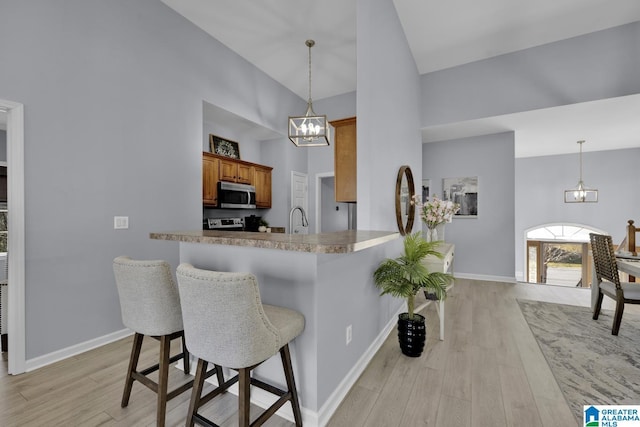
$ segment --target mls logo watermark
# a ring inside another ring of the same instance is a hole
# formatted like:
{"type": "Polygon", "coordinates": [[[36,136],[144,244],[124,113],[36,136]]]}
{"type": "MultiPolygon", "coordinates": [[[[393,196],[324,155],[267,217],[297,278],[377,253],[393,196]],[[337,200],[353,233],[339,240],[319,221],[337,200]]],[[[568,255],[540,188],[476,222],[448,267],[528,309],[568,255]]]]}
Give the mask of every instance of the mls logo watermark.
{"type": "Polygon", "coordinates": [[[583,408],[583,427],[629,427],[633,426],[640,427],[640,405],[585,405],[583,408]]]}

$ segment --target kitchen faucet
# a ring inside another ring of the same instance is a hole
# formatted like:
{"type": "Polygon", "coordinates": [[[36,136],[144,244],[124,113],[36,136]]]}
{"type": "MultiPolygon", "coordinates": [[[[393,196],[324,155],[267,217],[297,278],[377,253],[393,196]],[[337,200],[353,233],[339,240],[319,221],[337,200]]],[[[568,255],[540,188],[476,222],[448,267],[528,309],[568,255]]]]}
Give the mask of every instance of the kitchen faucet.
{"type": "Polygon", "coordinates": [[[289,217],[289,233],[293,233],[293,215],[294,211],[298,210],[301,212],[302,220],[302,224],[300,224],[304,227],[308,227],[308,221],[306,215],[306,214],[303,208],[299,206],[296,206],[290,210],[289,217]]]}

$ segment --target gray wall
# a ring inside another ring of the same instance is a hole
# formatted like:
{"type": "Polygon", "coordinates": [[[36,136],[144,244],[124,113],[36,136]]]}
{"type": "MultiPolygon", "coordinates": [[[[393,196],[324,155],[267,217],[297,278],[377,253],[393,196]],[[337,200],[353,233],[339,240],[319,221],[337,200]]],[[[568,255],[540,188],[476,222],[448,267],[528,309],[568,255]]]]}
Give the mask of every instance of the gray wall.
{"type": "Polygon", "coordinates": [[[148,235],[152,231],[199,228],[201,224],[201,155],[203,144],[203,100],[285,135],[287,111],[304,111],[306,103],[157,0],[126,1],[37,0],[26,2],[3,2],[0,18],[0,52],[4,61],[0,71],[0,97],[25,104],[26,318],[27,359],[34,358],[123,328],[110,260],[121,253],[140,258],[165,258],[175,267],[178,262],[178,247],[173,243],[149,240],[148,235]],[[129,230],[113,230],[113,215],[129,215],[129,230]]]}
{"type": "Polygon", "coordinates": [[[640,67],[640,21],[630,24],[528,49],[427,74],[421,76],[421,87],[423,103],[421,122],[423,126],[428,126],[575,103],[640,93],[640,76],[637,71],[640,67]]]}
{"type": "Polygon", "coordinates": [[[421,154],[419,76],[392,1],[378,0],[358,0],[357,45],[357,111],[358,115],[357,130],[358,149],[357,156],[358,169],[357,174],[357,223],[358,229],[383,230],[397,230],[395,215],[395,184],[398,170],[403,165],[409,165],[415,177],[421,177],[421,154]]]}
{"type": "Polygon", "coordinates": [[[599,189],[599,203],[584,203],[565,204],[563,200],[564,190],[574,188],[579,178],[579,154],[560,155],[515,159],[515,239],[516,273],[519,280],[524,280],[525,260],[525,233],[528,229],[550,223],[567,223],[583,225],[602,230],[612,235],[615,244],[620,243],[625,236],[627,220],[632,219],[637,221],[640,217],[640,192],[634,191],[640,183],[638,176],[638,162],[640,158],[640,148],[583,153],[583,178],[586,186],[599,189]]]}
{"type": "MultiPolygon", "coordinates": [[[[515,182],[514,135],[511,131],[505,133],[423,144],[423,178],[431,180],[430,194],[442,198],[442,179],[453,177],[478,176],[478,218],[454,218],[453,222],[445,225],[445,241],[456,244],[456,252],[454,271],[457,276],[469,276],[511,280],[515,277],[513,245],[514,239],[514,188],[515,182]]],[[[427,227],[420,222],[425,232],[427,227]]]]}

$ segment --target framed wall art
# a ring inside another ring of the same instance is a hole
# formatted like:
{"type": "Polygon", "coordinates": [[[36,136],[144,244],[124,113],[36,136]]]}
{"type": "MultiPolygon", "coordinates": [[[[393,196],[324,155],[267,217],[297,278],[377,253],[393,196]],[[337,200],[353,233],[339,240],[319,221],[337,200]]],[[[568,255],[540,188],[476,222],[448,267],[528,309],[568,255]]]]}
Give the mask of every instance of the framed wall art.
{"type": "Polygon", "coordinates": [[[443,199],[452,201],[459,204],[461,209],[453,216],[456,217],[476,218],[478,214],[478,176],[473,177],[468,177],[446,178],[443,179],[443,199]]]}
{"type": "Polygon", "coordinates": [[[210,147],[210,151],[215,154],[235,159],[240,159],[239,147],[238,143],[227,139],[222,138],[212,134],[210,134],[209,137],[210,147]]]}

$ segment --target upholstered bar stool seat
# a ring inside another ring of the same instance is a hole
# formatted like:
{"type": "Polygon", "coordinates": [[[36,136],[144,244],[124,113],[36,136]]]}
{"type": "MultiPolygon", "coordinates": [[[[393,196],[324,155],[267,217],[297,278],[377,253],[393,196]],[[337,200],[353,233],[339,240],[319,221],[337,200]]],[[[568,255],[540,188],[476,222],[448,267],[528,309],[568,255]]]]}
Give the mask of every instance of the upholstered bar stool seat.
{"type": "MultiPolygon", "coordinates": [[[[182,316],[178,290],[172,276],[169,264],[161,260],[133,260],[128,257],[120,256],[113,261],[113,268],[121,306],[122,318],[124,325],[135,332],[133,345],[121,404],[122,408],[128,406],[133,384],[135,380],[157,393],[157,426],[164,426],[167,401],[177,396],[193,386],[193,379],[168,392],[168,379],[169,365],[183,358],[184,373],[188,374],[190,369],[189,356],[184,338],[182,316]],[[160,341],[159,363],[139,371],[137,367],[144,336],[150,336],[160,341]],[[178,338],[182,338],[182,352],[170,357],[170,342],[178,338]],[[151,380],[148,375],[158,370],[158,382],[151,380]]],[[[212,371],[208,375],[218,372],[221,379],[222,370],[212,371]]]]}
{"type": "Polygon", "coordinates": [[[218,272],[198,269],[188,264],[181,264],[177,270],[177,278],[183,315],[184,329],[189,351],[199,359],[186,426],[193,426],[195,422],[208,426],[217,426],[197,412],[200,407],[235,383],[239,382],[239,408],[238,417],[240,426],[261,425],[287,401],[291,402],[296,426],[302,426],[301,413],[295,384],[288,343],[303,331],[305,322],[302,313],[286,308],[262,304],[256,277],[249,273],[218,272]],[[249,372],[278,352],[281,356],[287,387],[286,391],[251,377],[249,372]],[[207,363],[213,363],[239,371],[238,375],[204,396],[201,397],[207,363]],[[278,400],[250,424],[250,385],[256,386],[279,396],[278,400]]]}

